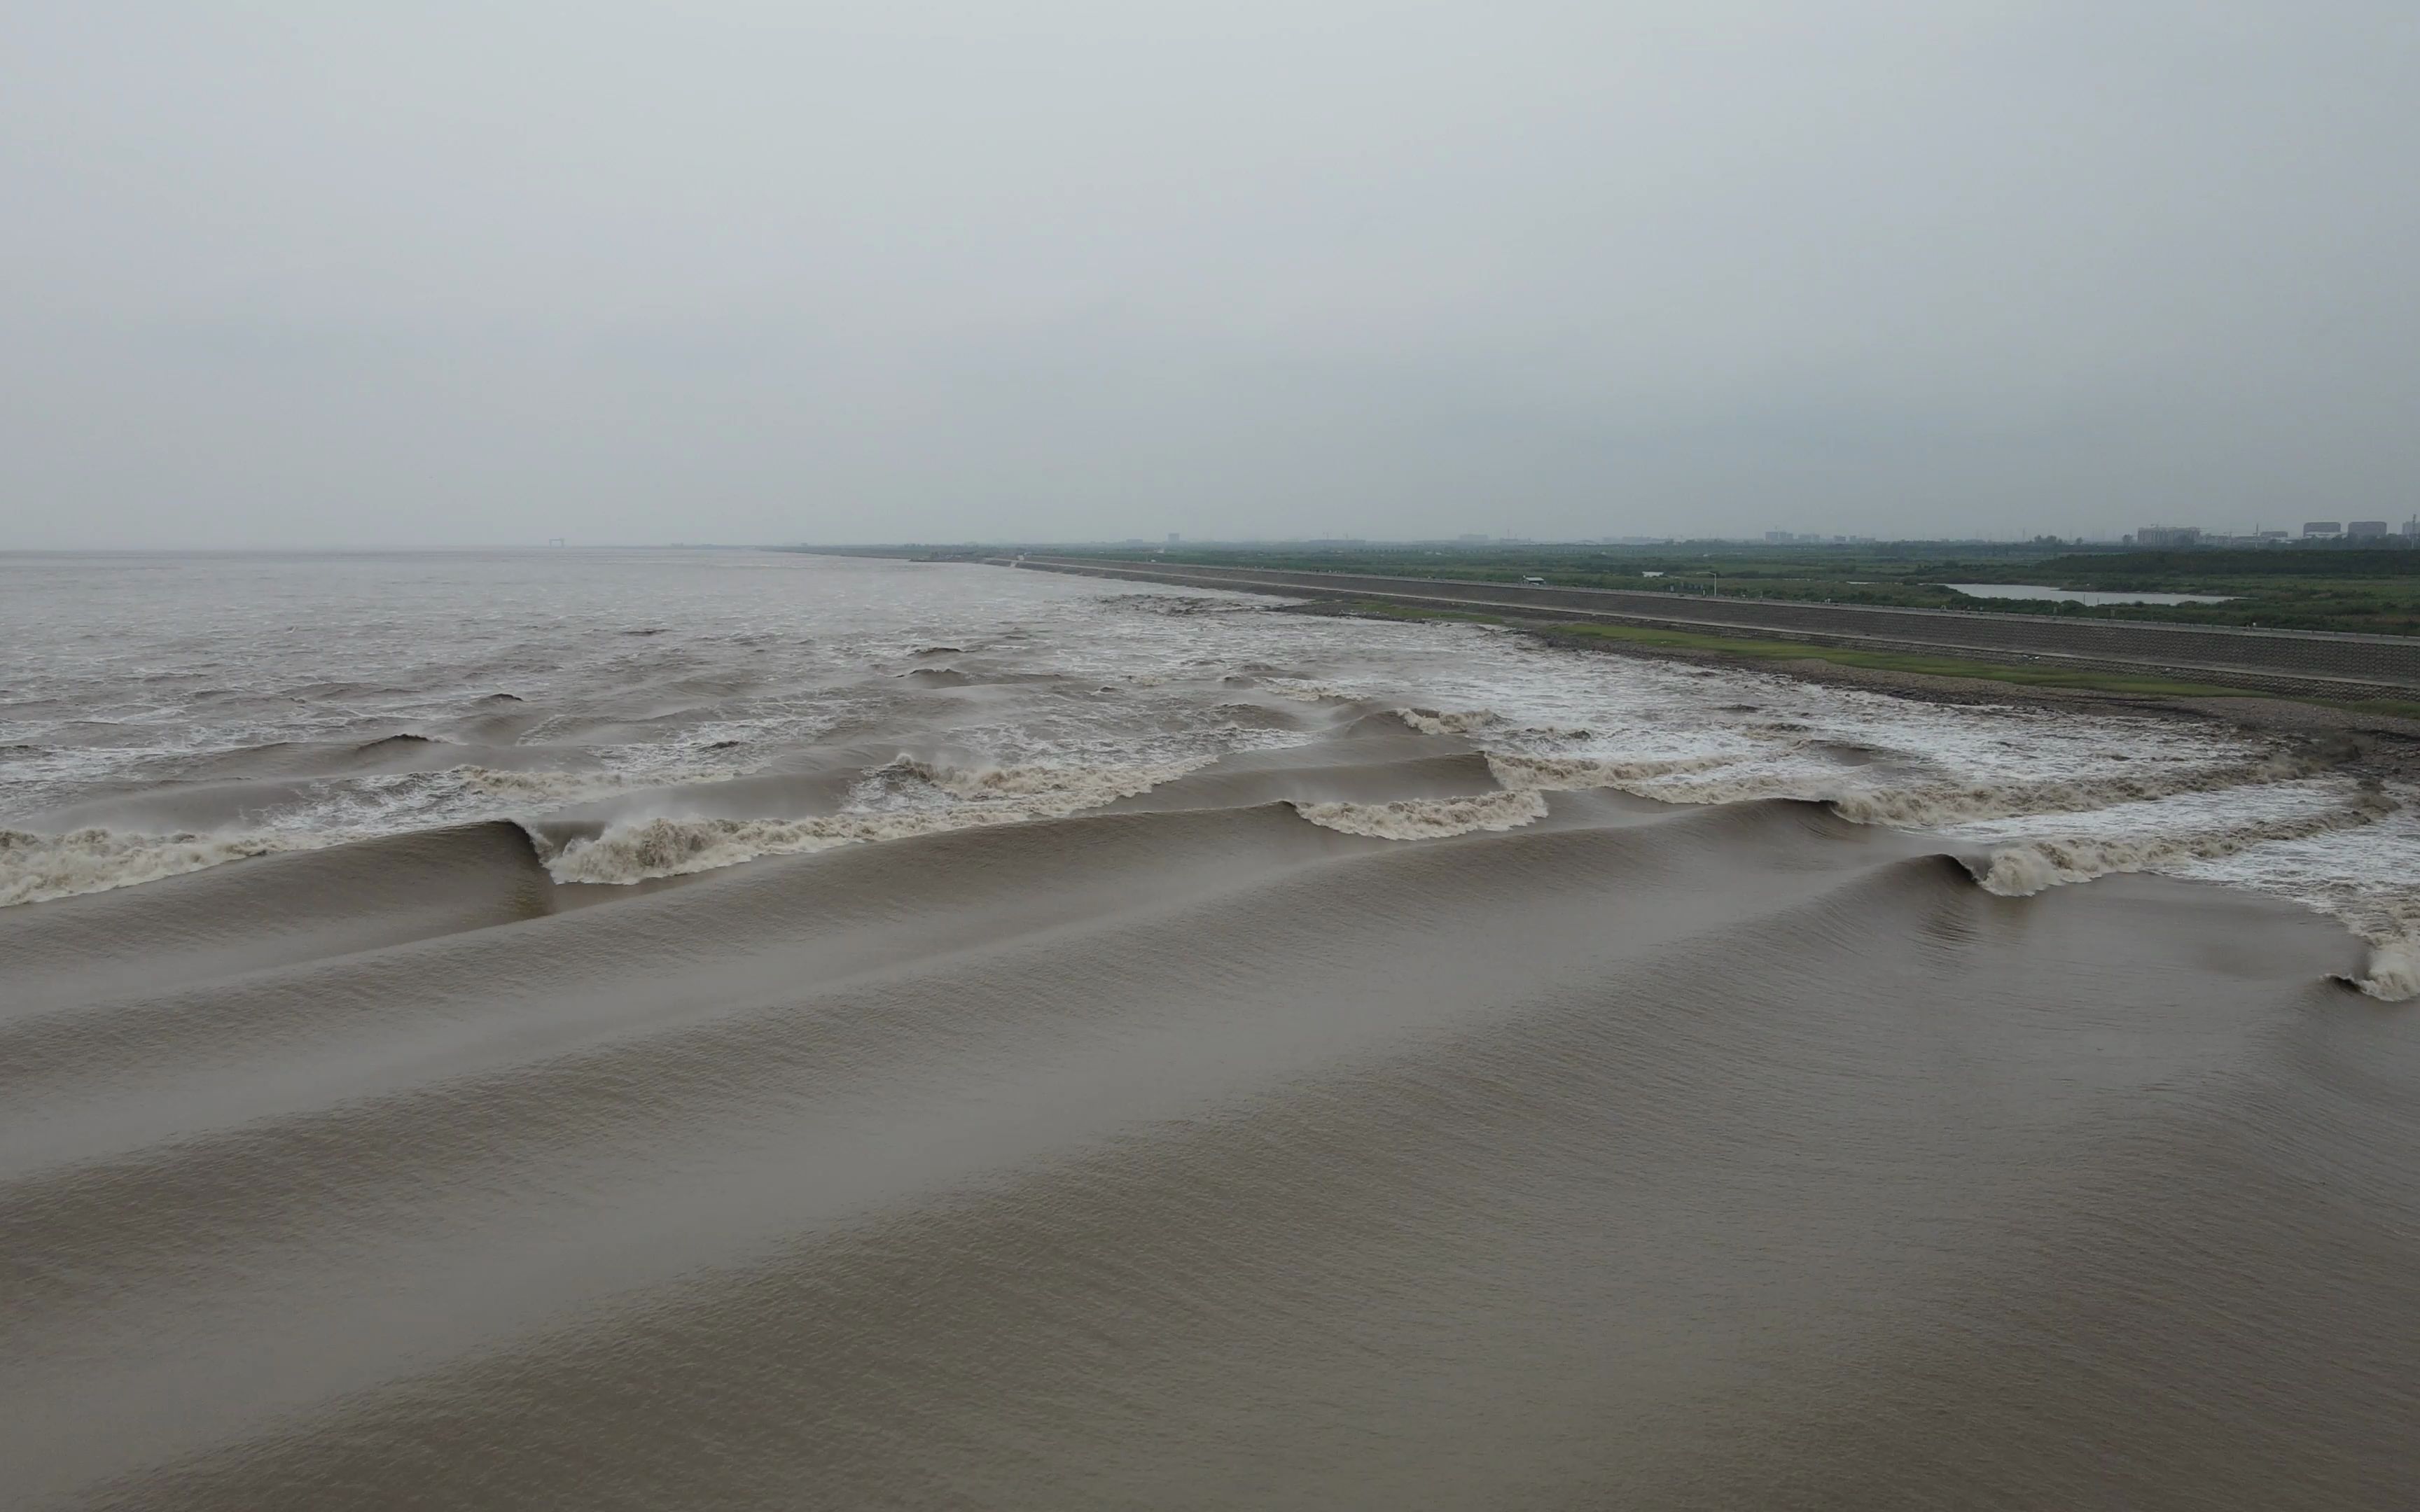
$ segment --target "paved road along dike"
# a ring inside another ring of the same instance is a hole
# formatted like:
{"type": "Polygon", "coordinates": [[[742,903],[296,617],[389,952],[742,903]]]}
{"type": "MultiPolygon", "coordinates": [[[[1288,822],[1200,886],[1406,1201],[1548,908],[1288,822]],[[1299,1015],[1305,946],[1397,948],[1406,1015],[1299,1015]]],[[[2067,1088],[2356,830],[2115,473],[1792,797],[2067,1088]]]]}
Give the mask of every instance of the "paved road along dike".
{"type": "Polygon", "coordinates": [[[1029,556],[1013,561],[1017,567],[1302,597],[1370,600],[1424,608],[1636,625],[1921,654],[1949,653],[1990,661],[2055,663],[2085,670],[2153,674],[2292,695],[2340,699],[2407,698],[2420,688],[2420,638],[2171,625],[1975,611],[1843,606],[1648,592],[1225,567],[1029,556]]]}

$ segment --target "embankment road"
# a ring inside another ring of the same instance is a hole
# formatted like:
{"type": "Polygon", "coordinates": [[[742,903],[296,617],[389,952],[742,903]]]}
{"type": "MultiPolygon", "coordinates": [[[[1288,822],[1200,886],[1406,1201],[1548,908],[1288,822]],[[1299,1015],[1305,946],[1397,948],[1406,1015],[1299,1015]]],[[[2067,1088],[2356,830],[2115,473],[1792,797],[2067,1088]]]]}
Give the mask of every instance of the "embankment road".
{"type": "Polygon", "coordinates": [[[2178,625],[1994,612],[1849,606],[1637,591],[1323,573],[1029,555],[991,560],[1021,568],[1313,599],[1366,600],[1422,609],[1550,620],[1621,624],[1829,645],[2164,677],[2286,695],[2340,700],[2409,699],[2420,690],[2420,638],[2178,625]]]}

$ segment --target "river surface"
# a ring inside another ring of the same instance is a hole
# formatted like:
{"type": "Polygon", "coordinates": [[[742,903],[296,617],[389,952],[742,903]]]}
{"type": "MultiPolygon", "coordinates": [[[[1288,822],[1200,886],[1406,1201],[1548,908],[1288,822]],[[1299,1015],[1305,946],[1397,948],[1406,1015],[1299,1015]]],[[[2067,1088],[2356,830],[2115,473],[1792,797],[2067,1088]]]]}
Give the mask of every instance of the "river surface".
{"type": "Polygon", "coordinates": [[[2420,1053],[2410,1018],[2420,854],[2411,798],[2323,746],[2115,708],[1942,705],[1760,672],[1551,649],[1498,627],[1295,616],[1270,599],[985,567],[740,552],[0,557],[0,1504],[36,1507],[2405,1506],[2420,1343],[2420,1053]]]}

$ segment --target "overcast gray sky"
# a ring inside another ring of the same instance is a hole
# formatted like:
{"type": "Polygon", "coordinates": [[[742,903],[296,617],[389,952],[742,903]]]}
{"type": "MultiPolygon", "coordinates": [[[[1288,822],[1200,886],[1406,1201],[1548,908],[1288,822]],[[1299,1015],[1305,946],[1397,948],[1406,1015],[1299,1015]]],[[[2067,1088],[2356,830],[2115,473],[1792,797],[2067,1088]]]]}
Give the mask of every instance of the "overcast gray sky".
{"type": "Polygon", "coordinates": [[[2157,517],[2216,525],[2412,514],[2420,487],[2420,5],[2350,0],[1491,1],[809,0],[386,5],[0,0],[0,548],[1024,538],[1143,534],[2118,532],[2157,517]]]}

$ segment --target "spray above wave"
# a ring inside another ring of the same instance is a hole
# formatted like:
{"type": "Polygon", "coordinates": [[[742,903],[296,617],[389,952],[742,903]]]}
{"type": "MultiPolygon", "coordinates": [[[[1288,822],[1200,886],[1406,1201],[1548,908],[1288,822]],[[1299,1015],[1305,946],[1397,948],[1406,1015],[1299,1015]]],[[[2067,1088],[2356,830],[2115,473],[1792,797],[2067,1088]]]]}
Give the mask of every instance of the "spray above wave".
{"type": "Polygon", "coordinates": [[[2388,1002],[2407,1002],[2420,997],[2420,938],[2405,936],[2383,941],[2374,941],[2366,975],[2351,983],[2368,995],[2388,1002]]]}

